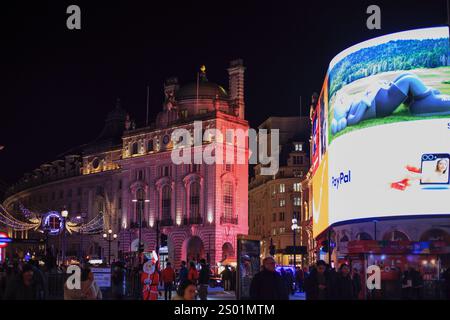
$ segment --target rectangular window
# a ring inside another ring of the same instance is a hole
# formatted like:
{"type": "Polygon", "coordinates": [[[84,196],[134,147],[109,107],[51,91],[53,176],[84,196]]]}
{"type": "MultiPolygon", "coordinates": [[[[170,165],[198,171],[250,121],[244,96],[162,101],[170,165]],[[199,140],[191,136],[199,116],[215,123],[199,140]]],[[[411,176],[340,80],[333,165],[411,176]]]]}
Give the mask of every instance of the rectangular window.
{"type": "Polygon", "coordinates": [[[59,194],[59,198],[62,199],[64,198],[64,192],[62,189],[59,194]]]}
{"type": "Polygon", "coordinates": [[[82,192],[82,190],[79,186],[79,188],[77,188],[77,195],[80,196],[81,196],[82,192]]]}
{"type": "Polygon", "coordinates": [[[122,190],[122,180],[119,180],[118,189],[121,190],[122,190]]]}
{"type": "Polygon", "coordinates": [[[148,140],[147,145],[147,152],[151,152],[154,151],[154,144],[153,139],[149,139],[151,140],[148,140]]]}
{"type": "Polygon", "coordinates": [[[232,183],[228,182],[227,181],[224,185],[224,193],[223,197],[224,205],[224,216],[227,217],[232,217],[234,216],[233,211],[233,187],[232,183]]]}
{"type": "Polygon", "coordinates": [[[300,197],[294,197],[293,200],[293,205],[295,206],[299,206],[301,205],[301,201],[300,197]]]}
{"type": "Polygon", "coordinates": [[[301,156],[293,156],[293,164],[296,165],[302,165],[303,163],[303,157],[301,156]]]}
{"type": "Polygon", "coordinates": [[[167,177],[170,176],[170,166],[162,166],[164,167],[160,167],[161,172],[161,176],[167,177]]]}
{"type": "Polygon", "coordinates": [[[276,194],[276,185],[271,185],[271,194],[273,198],[276,194]]]}
{"type": "Polygon", "coordinates": [[[273,213],[272,216],[272,221],[275,222],[276,222],[276,213],[273,213]]]}
{"type": "Polygon", "coordinates": [[[285,219],[285,213],[284,212],[280,212],[279,215],[279,221],[284,221],[285,219]]]}
{"type": "Polygon", "coordinates": [[[285,227],[280,227],[279,230],[280,235],[281,234],[285,233],[285,227]]]}
{"type": "Polygon", "coordinates": [[[285,184],[280,184],[279,187],[279,191],[280,193],[284,193],[285,191],[285,184]]]}
{"type": "Polygon", "coordinates": [[[232,164],[225,164],[225,171],[230,172],[232,172],[232,164]]]}
{"type": "Polygon", "coordinates": [[[279,202],[279,206],[281,207],[285,207],[285,199],[280,199],[279,202]]]}
{"type": "Polygon", "coordinates": [[[294,183],[293,186],[293,191],[296,192],[300,192],[301,188],[301,184],[299,181],[298,183],[294,183]]]}
{"type": "Polygon", "coordinates": [[[296,143],[294,144],[295,150],[296,151],[302,151],[302,144],[300,143],[296,143]]]}

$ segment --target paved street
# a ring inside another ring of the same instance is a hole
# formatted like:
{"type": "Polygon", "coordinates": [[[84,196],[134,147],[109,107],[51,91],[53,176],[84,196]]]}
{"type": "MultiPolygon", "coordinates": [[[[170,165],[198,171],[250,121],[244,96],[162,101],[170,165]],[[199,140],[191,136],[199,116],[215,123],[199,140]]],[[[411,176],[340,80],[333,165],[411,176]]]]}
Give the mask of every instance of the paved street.
{"type": "MultiPolygon", "coordinates": [[[[236,299],[234,291],[224,291],[222,287],[217,287],[215,288],[209,288],[208,291],[208,300],[234,300],[236,299]]],[[[305,300],[305,294],[303,293],[297,293],[294,295],[290,295],[290,300],[305,300]]],[[[164,300],[164,290],[160,291],[163,293],[159,298],[159,300],[164,300]]],[[[177,295],[175,291],[173,291],[172,296],[173,296],[177,295]]]]}

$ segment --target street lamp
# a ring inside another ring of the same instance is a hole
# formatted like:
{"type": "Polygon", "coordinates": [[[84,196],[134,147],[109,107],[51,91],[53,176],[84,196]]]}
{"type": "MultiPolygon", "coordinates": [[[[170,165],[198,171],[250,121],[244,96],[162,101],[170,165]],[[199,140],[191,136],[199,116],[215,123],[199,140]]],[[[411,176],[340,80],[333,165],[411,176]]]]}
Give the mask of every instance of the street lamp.
{"type": "MultiPolygon", "coordinates": [[[[84,258],[83,249],[84,249],[83,234],[83,230],[80,226],[79,231],[80,238],[79,255],[79,259],[80,263],[82,263],[84,258]]],[[[76,218],[79,223],[83,223],[84,220],[82,216],[80,215],[79,214],[76,218]]]]}
{"type": "Polygon", "coordinates": [[[297,219],[295,213],[294,216],[292,220],[292,223],[291,228],[293,232],[293,258],[294,270],[296,267],[296,234],[298,229],[300,229],[300,228],[297,223],[297,219]]]}
{"type": "Polygon", "coordinates": [[[67,209],[65,207],[61,212],[61,216],[63,220],[63,237],[62,260],[63,264],[65,263],[66,247],[66,224],[67,218],[69,214],[67,209]]]}
{"type": "Polygon", "coordinates": [[[111,265],[111,260],[110,262],[111,256],[111,244],[113,241],[117,239],[117,234],[113,233],[114,232],[110,229],[107,231],[108,232],[103,234],[103,238],[107,241],[108,241],[108,265],[111,265]]]}
{"type": "Polygon", "coordinates": [[[143,192],[137,192],[137,199],[133,199],[132,202],[137,203],[138,214],[139,224],[138,242],[139,244],[138,249],[138,253],[142,253],[144,250],[142,242],[142,216],[144,207],[144,203],[148,203],[151,201],[147,199],[144,200],[144,197],[143,192]]]}

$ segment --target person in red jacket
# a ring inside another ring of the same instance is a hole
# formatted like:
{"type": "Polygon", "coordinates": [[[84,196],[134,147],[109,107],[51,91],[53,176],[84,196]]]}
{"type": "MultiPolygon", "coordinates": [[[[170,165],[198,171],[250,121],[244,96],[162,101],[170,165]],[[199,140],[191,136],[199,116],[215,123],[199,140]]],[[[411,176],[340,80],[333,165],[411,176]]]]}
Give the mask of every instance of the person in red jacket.
{"type": "Polygon", "coordinates": [[[164,285],[164,294],[165,300],[171,300],[172,296],[173,285],[176,277],[174,269],[172,267],[170,262],[167,262],[166,267],[162,272],[161,277],[162,275],[162,281],[164,285]]]}
{"type": "Polygon", "coordinates": [[[194,261],[191,261],[188,273],[188,280],[192,282],[196,285],[197,285],[198,277],[199,279],[199,274],[194,261]]]}
{"type": "Polygon", "coordinates": [[[152,254],[152,259],[143,264],[143,271],[141,275],[142,288],[142,294],[143,300],[158,300],[158,294],[159,274],[157,268],[158,260],[158,256],[154,250],[152,254]]]}

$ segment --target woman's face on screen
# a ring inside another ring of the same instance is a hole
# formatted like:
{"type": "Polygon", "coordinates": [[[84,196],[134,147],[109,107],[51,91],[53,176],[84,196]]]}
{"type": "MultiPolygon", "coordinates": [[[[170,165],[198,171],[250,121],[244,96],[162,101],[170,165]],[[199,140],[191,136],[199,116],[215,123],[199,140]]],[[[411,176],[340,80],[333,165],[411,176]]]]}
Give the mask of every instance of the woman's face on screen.
{"type": "Polygon", "coordinates": [[[446,170],[448,166],[447,162],[444,160],[439,160],[437,164],[437,171],[441,173],[444,173],[446,170]]]}

